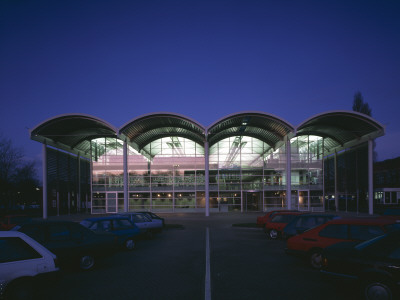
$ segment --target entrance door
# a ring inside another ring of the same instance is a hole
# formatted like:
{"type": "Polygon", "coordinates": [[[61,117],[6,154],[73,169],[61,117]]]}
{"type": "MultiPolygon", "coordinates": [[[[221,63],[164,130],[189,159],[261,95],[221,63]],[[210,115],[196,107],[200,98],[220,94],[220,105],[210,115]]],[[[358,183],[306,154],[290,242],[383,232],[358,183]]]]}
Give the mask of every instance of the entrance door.
{"type": "Polygon", "coordinates": [[[244,201],[245,211],[258,211],[262,205],[262,203],[260,206],[261,193],[259,192],[244,192],[244,201]]]}
{"type": "Polygon", "coordinates": [[[117,213],[117,193],[115,192],[108,192],[106,195],[106,212],[109,213],[117,213]]]}
{"type": "Polygon", "coordinates": [[[301,211],[309,211],[310,209],[310,203],[309,190],[299,190],[298,193],[298,210],[301,211]]]}

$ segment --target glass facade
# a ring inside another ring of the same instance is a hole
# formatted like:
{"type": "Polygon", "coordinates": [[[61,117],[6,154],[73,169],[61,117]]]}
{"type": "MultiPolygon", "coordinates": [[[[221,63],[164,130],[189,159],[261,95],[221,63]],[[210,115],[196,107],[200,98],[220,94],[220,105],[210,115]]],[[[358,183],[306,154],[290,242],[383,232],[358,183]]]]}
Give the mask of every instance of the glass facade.
{"type": "MultiPolygon", "coordinates": [[[[276,149],[256,138],[247,136],[234,136],[220,140],[209,148],[209,200],[211,212],[247,211],[262,211],[277,208],[287,208],[286,193],[287,176],[286,149],[285,143],[276,149]]],[[[164,137],[148,143],[140,152],[129,146],[127,147],[128,193],[128,210],[179,211],[204,211],[206,202],[205,187],[205,168],[204,147],[194,141],[181,137],[164,137]]],[[[99,138],[91,141],[92,172],[92,213],[115,213],[124,211],[124,160],[123,141],[116,138],[99,138]]],[[[291,171],[292,207],[301,210],[323,209],[322,165],[323,159],[323,138],[314,136],[301,136],[290,139],[291,153],[291,171]]]]}

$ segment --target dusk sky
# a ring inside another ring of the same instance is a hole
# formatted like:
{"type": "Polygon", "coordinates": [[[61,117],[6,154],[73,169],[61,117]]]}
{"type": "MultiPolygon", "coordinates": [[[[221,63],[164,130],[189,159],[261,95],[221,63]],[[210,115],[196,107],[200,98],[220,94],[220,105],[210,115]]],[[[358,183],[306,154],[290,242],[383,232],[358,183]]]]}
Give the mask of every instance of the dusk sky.
{"type": "Polygon", "coordinates": [[[313,115],[332,110],[352,110],[353,95],[359,90],[372,109],[372,116],[386,127],[386,136],[377,140],[378,161],[400,156],[400,0],[326,1],[322,0],[206,1],[187,0],[175,1],[131,0],[127,1],[83,0],[0,0],[0,131],[4,137],[11,137],[15,146],[23,148],[27,158],[41,160],[41,144],[29,139],[29,130],[45,120],[61,114],[72,113],[89,114],[102,119],[117,127],[140,115],[155,112],[171,112],[185,115],[207,126],[226,115],[242,111],[254,110],[274,114],[296,126],[313,115]]]}

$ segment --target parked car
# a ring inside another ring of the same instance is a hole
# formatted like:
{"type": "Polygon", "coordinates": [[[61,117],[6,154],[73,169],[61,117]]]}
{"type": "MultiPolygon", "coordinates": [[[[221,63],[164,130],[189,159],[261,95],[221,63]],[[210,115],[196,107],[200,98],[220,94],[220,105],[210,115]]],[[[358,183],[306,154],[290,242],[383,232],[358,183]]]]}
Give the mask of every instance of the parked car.
{"type": "Polygon", "coordinates": [[[127,250],[134,250],[140,233],[140,229],[133,223],[132,223],[128,217],[114,216],[109,216],[105,217],[97,217],[84,219],[80,224],[89,229],[97,233],[111,233],[115,235],[117,239],[119,246],[127,250]]]}
{"type": "Polygon", "coordinates": [[[329,221],[321,225],[304,232],[304,233],[288,238],[285,253],[307,258],[313,268],[320,269],[322,262],[322,251],[327,247],[340,242],[351,241],[364,241],[380,235],[382,235],[389,231],[399,228],[400,224],[396,222],[396,220],[376,218],[348,218],[344,219],[337,219],[329,221]]]}
{"type": "Polygon", "coordinates": [[[339,218],[339,216],[332,214],[321,214],[314,213],[310,214],[302,214],[297,216],[289,223],[284,227],[282,237],[286,239],[292,236],[302,233],[307,230],[327,222],[333,219],[339,218]]]}
{"type": "Polygon", "coordinates": [[[16,214],[18,215],[5,215],[0,221],[0,230],[9,230],[17,225],[31,222],[33,220],[29,216],[21,214],[16,214]]]}
{"type": "Polygon", "coordinates": [[[145,214],[144,213],[134,212],[130,212],[128,213],[123,213],[118,215],[120,216],[127,217],[140,229],[140,233],[145,236],[149,238],[153,238],[154,234],[162,231],[163,225],[162,220],[156,219],[152,219],[145,214]]]}
{"type": "Polygon", "coordinates": [[[82,270],[89,270],[95,265],[95,261],[99,258],[114,253],[116,249],[115,237],[112,235],[102,235],[96,234],[78,223],[67,221],[39,221],[16,226],[10,230],[22,232],[34,239],[59,257],[61,267],[66,266],[74,265],[78,267],[82,270]]]}
{"type": "Polygon", "coordinates": [[[356,280],[360,285],[365,299],[400,299],[399,286],[400,288],[400,231],[395,231],[361,243],[353,242],[349,242],[339,243],[326,248],[323,254],[322,273],[329,276],[346,278],[346,280],[356,280]]]}
{"type": "Polygon", "coordinates": [[[39,285],[42,289],[42,283],[46,282],[49,278],[54,278],[54,274],[58,273],[59,269],[56,255],[51,252],[43,246],[28,236],[20,232],[12,231],[4,231],[0,233],[0,298],[9,299],[36,299],[38,288],[39,285]]]}
{"type": "Polygon", "coordinates": [[[281,212],[274,214],[274,215],[265,225],[265,231],[267,235],[270,239],[277,239],[281,237],[284,227],[296,217],[296,216],[301,214],[301,212],[281,212]]]}
{"type": "Polygon", "coordinates": [[[144,214],[149,217],[153,220],[161,220],[163,227],[165,227],[165,219],[152,212],[148,211],[137,211],[140,213],[144,214]]]}
{"type": "Polygon", "coordinates": [[[265,228],[265,224],[277,213],[282,212],[295,212],[298,210],[271,210],[273,211],[269,211],[263,216],[258,216],[257,219],[256,223],[258,227],[262,227],[265,228]]]}

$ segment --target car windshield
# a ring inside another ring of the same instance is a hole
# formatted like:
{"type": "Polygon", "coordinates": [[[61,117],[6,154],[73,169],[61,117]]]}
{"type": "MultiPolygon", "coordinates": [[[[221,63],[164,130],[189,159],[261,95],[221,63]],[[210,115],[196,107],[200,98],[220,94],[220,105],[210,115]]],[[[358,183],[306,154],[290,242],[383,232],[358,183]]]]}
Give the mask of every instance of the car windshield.
{"type": "Polygon", "coordinates": [[[92,223],[91,221],[84,220],[79,223],[87,228],[89,228],[92,223]]]}

